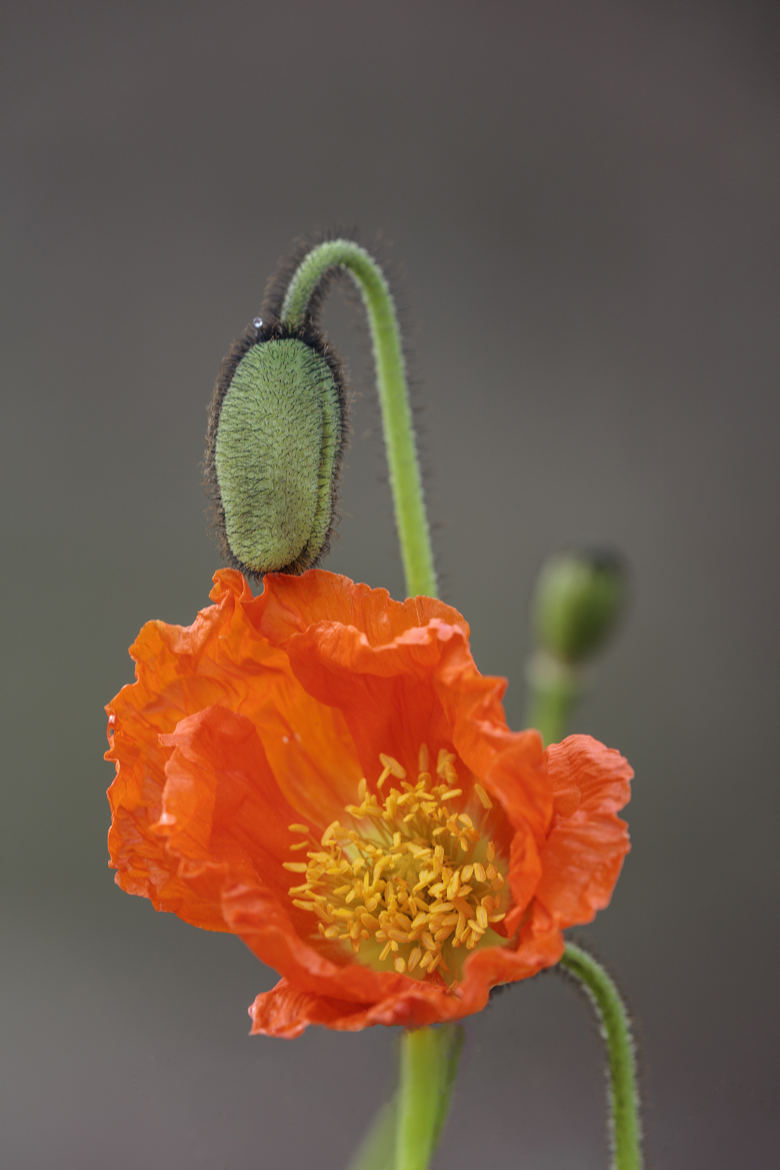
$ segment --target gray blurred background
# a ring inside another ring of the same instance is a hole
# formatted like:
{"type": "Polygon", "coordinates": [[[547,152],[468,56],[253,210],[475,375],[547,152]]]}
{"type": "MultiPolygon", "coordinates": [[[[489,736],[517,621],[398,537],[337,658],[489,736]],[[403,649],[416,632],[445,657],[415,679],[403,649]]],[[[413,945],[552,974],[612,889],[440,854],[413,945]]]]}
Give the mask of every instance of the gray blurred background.
{"type": "MultiPolygon", "coordinates": [[[[266,278],[295,235],[340,224],[387,239],[406,319],[444,596],[469,617],[479,667],[509,677],[509,721],[522,719],[529,590],[543,556],[572,540],[618,546],[633,565],[633,609],[575,723],[628,754],[638,772],[630,815],[634,846],[610,909],[581,935],[616,971],[636,1012],[643,1059],[649,1163],[658,1168],[763,1166],[777,1147],[777,606],[778,134],[777,6],[748,3],[410,2],[142,3],[7,4],[2,33],[4,422],[3,735],[3,1168],[231,1170],[342,1166],[393,1079],[396,1035],[382,1028],[352,1036],[313,1031],[294,1043],[247,1037],[249,1002],[275,980],[234,938],[199,932],[116,890],[107,867],[103,704],[132,676],[127,647],[146,618],[189,623],[206,598],[218,556],[206,528],[199,472],[207,402],[222,354],[258,308],[266,278]]],[[[599,1170],[606,1165],[599,1047],[585,1006],[556,975],[517,985],[472,1021],[455,1104],[435,1166],[599,1170]]],[[[345,471],[341,530],[326,567],[402,592],[365,333],[336,290],[326,310],[327,331],[352,368],[354,433],[345,471]]]]}

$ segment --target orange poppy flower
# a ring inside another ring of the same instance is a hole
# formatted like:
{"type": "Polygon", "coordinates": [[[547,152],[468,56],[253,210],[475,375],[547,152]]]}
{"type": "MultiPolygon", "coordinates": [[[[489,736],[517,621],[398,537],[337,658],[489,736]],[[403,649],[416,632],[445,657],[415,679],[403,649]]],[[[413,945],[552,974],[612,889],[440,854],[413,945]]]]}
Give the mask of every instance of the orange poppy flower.
{"type": "Polygon", "coordinates": [[[468,625],[452,607],[425,597],[395,603],[387,593],[317,569],[300,576],[268,575],[257,598],[237,571],[217,572],[210,606],[187,628],[150,621],[131,649],[137,676],[109,705],[109,759],[115,762],[109,852],[118,885],[197,926],[235,933],[282,978],[250,1008],[254,1032],[292,1037],[312,1023],[352,1031],[374,1024],[419,1026],[462,1017],[485,1007],[491,987],[530,976],[561,958],[564,927],[589,921],[609,900],[629,843],[625,824],[614,814],[628,801],[631,770],[620,754],[583,735],[543,749],[538,733],[509,731],[501,704],[505,681],[480,675],[468,649],[468,625]]]}

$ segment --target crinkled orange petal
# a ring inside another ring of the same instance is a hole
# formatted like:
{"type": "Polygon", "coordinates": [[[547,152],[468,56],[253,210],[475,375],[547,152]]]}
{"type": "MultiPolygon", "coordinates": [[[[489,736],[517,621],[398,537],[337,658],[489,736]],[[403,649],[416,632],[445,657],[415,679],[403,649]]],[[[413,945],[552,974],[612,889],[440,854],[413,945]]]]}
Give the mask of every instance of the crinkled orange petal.
{"type": "Polygon", "coordinates": [[[327,825],[352,797],[361,771],[340,713],[311,699],[293,676],[286,655],[258,636],[251,616],[258,603],[241,574],[231,569],[217,572],[212,596],[217,603],[201,611],[190,628],[157,621],[148,622],[129,651],[136,662],[136,682],[125,686],[106,708],[109,718],[109,750],[105,757],[116,763],[116,777],[108,792],[113,817],[109,837],[109,852],[120,886],[129,892],[150,897],[157,909],[173,911],[194,924],[218,930],[226,930],[219,908],[196,895],[179,877],[177,860],[169,855],[161,838],[149,828],[160,820],[166,763],[171,749],[160,738],[174,730],[181,719],[216,704],[246,715],[266,739],[267,752],[277,777],[288,778],[297,795],[295,818],[327,825]],[[318,761],[341,746],[338,769],[322,769],[318,761]]]}
{"type": "Polygon", "coordinates": [[[301,1034],[307,1026],[318,1024],[345,1031],[355,1031],[373,1025],[399,1025],[412,1028],[463,1018],[483,1009],[487,1005],[491,988],[501,984],[527,978],[558,961],[563,951],[563,941],[559,930],[551,929],[528,940],[520,950],[492,947],[476,951],[468,958],[464,980],[454,989],[447,988],[441,981],[420,981],[400,976],[400,986],[393,994],[363,1002],[346,1000],[335,994],[328,995],[304,990],[301,986],[284,978],[270,991],[259,995],[250,1009],[253,1034],[263,1034],[291,1039],[301,1034]]]}
{"type": "Polygon", "coordinates": [[[511,818],[513,812],[526,818],[537,832],[545,833],[551,816],[551,796],[544,770],[541,740],[536,732],[512,733],[506,726],[502,703],[506,680],[480,675],[468,648],[468,625],[456,610],[430,598],[414,598],[402,603],[391,601],[385,589],[373,589],[318,570],[296,579],[283,575],[267,576],[258,630],[288,653],[294,670],[310,694],[343,710],[348,724],[368,768],[376,766],[377,744],[384,742],[399,757],[403,742],[415,761],[419,743],[450,740],[473,774],[485,778],[497,764],[494,785],[511,818]]]}
{"type": "Polygon", "coordinates": [[[436,599],[425,597],[413,597],[402,602],[394,601],[385,588],[373,588],[340,575],[315,569],[296,577],[285,574],[269,574],[265,576],[262,598],[262,633],[276,645],[285,644],[297,633],[302,633],[321,623],[359,630],[369,646],[387,645],[407,631],[423,627],[435,619],[460,628],[468,639],[469,626],[460,613],[452,607],[436,599]]]}
{"type": "Polygon", "coordinates": [[[289,859],[290,825],[299,816],[278,787],[254,725],[245,717],[215,705],[180,721],[174,732],[162,738],[165,745],[174,749],[167,763],[161,818],[154,828],[165,840],[168,853],[178,858],[191,885],[199,876],[215,875],[214,898],[221,898],[222,889],[242,881],[261,881],[286,899],[291,877],[281,864],[289,859]]]}
{"type": "Polygon", "coordinates": [[[291,667],[307,693],[342,714],[359,757],[364,775],[370,776],[376,769],[379,751],[390,752],[410,769],[415,765],[421,741],[438,746],[449,741],[450,729],[434,684],[434,676],[442,672],[450,656],[477,674],[467,647],[468,626],[456,610],[430,598],[413,598],[401,603],[390,600],[386,590],[372,588],[317,570],[296,580],[304,584],[299,590],[286,575],[267,576],[258,615],[258,631],[287,654],[291,667]]]}
{"type": "Polygon", "coordinates": [[[608,905],[625,856],[630,848],[627,824],[614,814],[628,802],[633,771],[621,754],[586,735],[576,735],[548,747],[545,754],[556,806],[551,829],[541,853],[542,877],[535,897],[554,914],[562,927],[590,922],[598,910],[608,905]]]}
{"type": "Polygon", "coordinates": [[[108,840],[111,864],[117,869],[117,883],[129,892],[148,896],[157,909],[169,910],[198,925],[218,930],[226,929],[218,907],[196,895],[178,876],[178,863],[166,853],[164,843],[152,830],[162,811],[164,770],[169,751],[160,743],[160,735],[172,731],[182,717],[222,699],[229,681],[207,665],[219,655],[219,642],[229,615],[214,605],[200,612],[192,626],[185,628],[154,621],[145,624],[130,651],[136,662],[136,683],[125,686],[106,708],[109,718],[109,750],[105,756],[116,763],[116,776],[108,794],[113,817],[108,840]]]}
{"type": "MultiPolygon", "coordinates": [[[[326,826],[354,796],[355,786],[363,774],[342,713],[310,696],[293,674],[287,655],[258,634],[259,620],[267,602],[268,587],[255,598],[241,574],[232,569],[216,572],[211,596],[223,610],[233,613],[223,645],[222,663],[243,686],[232,702],[225,704],[252,719],[261,737],[272,768],[280,784],[304,821],[326,826]]],[[[335,575],[312,571],[327,580],[335,575]]],[[[336,581],[352,585],[346,578],[334,577],[336,581]]],[[[328,592],[334,592],[324,581],[320,584],[328,592]]],[[[310,574],[293,580],[303,582],[310,574]]]]}

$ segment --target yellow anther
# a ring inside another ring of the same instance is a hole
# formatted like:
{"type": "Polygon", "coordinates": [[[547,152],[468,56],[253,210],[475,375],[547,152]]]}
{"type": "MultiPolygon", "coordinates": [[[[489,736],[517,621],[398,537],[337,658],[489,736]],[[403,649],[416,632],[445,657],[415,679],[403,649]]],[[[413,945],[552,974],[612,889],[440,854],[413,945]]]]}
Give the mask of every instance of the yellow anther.
{"type": "Polygon", "coordinates": [[[423,743],[420,746],[418,754],[418,772],[421,774],[428,772],[430,761],[430,756],[427,744],[423,743]]]}
{"type": "Polygon", "coordinates": [[[407,774],[406,769],[393,757],[380,752],[380,761],[384,769],[389,769],[390,773],[397,778],[404,780],[407,774]]]}
{"type": "Polygon", "coordinates": [[[487,811],[493,807],[493,802],[481,784],[475,782],[473,787],[476,795],[480,802],[487,811]]]}
{"type": "Polygon", "coordinates": [[[309,867],[307,863],[303,862],[283,862],[283,867],[292,872],[306,873],[309,867]]]}
{"type": "Polygon", "coordinates": [[[473,866],[473,873],[477,881],[484,883],[486,880],[486,872],[482,864],[476,861],[473,866]]]}
{"type": "Polygon", "coordinates": [[[438,753],[437,758],[437,773],[441,774],[442,770],[445,766],[454,762],[455,758],[454,754],[448,751],[444,748],[441,748],[438,753]]]}
{"type": "Polygon", "coordinates": [[[308,834],[312,831],[310,829],[307,825],[300,823],[294,823],[287,826],[291,832],[308,834]]]}

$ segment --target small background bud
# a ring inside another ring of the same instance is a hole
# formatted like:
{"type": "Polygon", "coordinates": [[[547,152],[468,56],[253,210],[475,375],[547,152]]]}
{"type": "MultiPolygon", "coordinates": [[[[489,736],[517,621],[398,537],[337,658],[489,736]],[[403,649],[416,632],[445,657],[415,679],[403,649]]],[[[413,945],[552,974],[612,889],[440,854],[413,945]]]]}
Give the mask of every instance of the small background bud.
{"type": "Polygon", "coordinates": [[[565,664],[576,665],[596,653],[607,641],[623,608],[626,591],[626,568],[622,558],[610,551],[567,550],[552,556],[543,566],[538,579],[533,604],[533,624],[539,646],[565,664]]]}
{"type": "Polygon", "coordinates": [[[257,318],[224,359],[212,400],[206,450],[206,479],[216,506],[216,522],[226,558],[243,572],[258,577],[269,571],[301,572],[315,564],[327,550],[333,524],[337,487],[345,437],[344,403],[341,370],[332,352],[310,326],[296,333],[276,325],[264,327],[257,318]]]}

